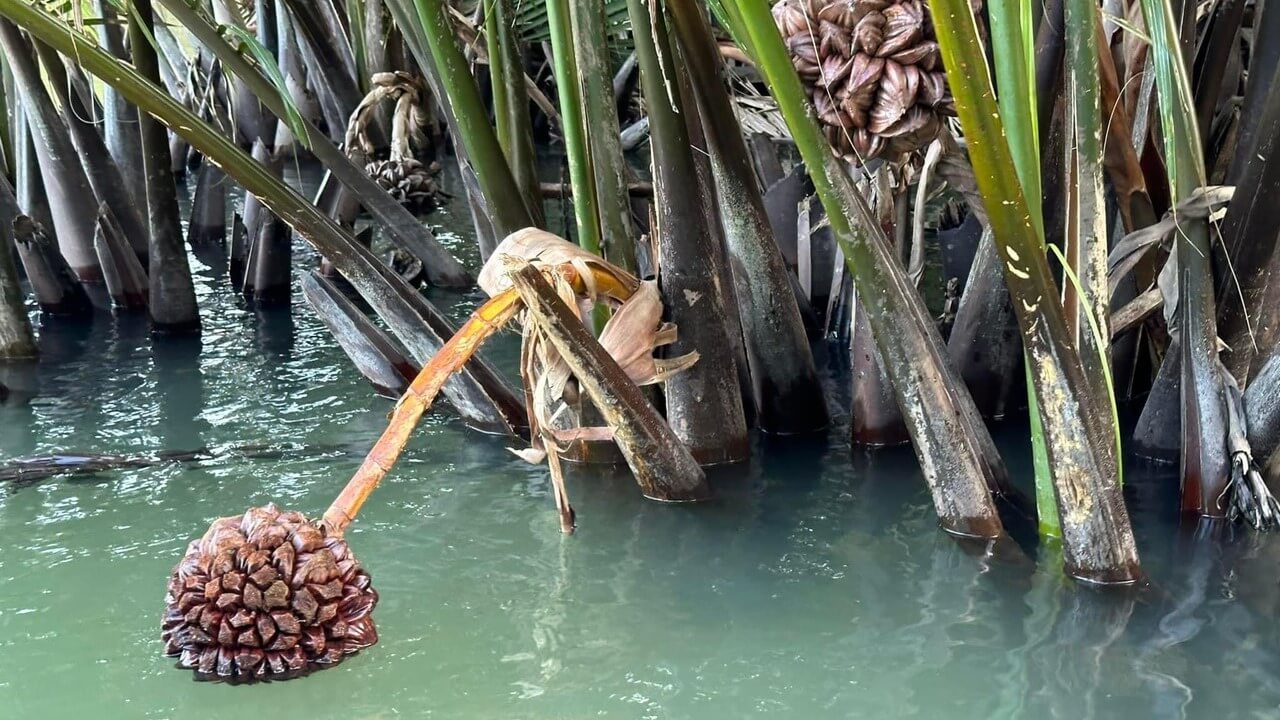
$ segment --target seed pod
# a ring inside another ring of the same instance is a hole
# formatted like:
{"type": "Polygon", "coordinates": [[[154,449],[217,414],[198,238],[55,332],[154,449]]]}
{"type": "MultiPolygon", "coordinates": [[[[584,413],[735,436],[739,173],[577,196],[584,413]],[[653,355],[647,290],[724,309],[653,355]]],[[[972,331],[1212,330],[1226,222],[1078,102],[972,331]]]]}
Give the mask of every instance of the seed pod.
{"type": "Polygon", "coordinates": [[[434,162],[430,167],[415,159],[407,158],[400,160],[393,159],[371,162],[366,167],[366,172],[385,190],[408,209],[418,212],[428,212],[438,207],[444,196],[436,181],[435,176],[439,171],[439,166],[434,162]]]}
{"type": "Polygon", "coordinates": [[[893,162],[928,145],[946,128],[942,118],[955,115],[928,9],[923,0],[784,0],[773,6],[773,14],[826,135],[838,155],[860,165],[880,155],[893,162]]]}
{"type": "Polygon", "coordinates": [[[342,537],[328,537],[323,528],[295,512],[282,512],[272,504],[248,510],[243,516],[217,519],[202,538],[191,543],[169,580],[162,634],[166,655],[180,657],[179,666],[195,670],[197,675],[242,680],[288,678],[306,670],[334,665],[347,656],[378,642],[371,614],[379,596],[342,537]]]}

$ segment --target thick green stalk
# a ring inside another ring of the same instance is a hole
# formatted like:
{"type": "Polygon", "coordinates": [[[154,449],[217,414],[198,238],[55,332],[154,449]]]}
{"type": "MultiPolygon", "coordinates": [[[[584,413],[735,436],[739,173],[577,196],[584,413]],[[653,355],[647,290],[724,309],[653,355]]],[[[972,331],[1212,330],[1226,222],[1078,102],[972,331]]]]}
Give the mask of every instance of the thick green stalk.
{"type": "Polygon", "coordinates": [[[753,42],[742,15],[737,6],[730,0],[728,5],[724,0],[706,0],[712,14],[722,27],[727,28],[737,44],[746,52],[749,57],[756,58],[760,56],[753,42]]]}
{"type": "Polygon", "coordinates": [[[346,0],[345,6],[349,27],[349,41],[354,62],[356,84],[362,93],[367,93],[370,88],[369,68],[367,64],[368,56],[368,49],[366,44],[364,0],[346,0]]]}
{"type": "MultiPolygon", "coordinates": [[[[1179,291],[1176,328],[1180,337],[1182,428],[1181,454],[1183,509],[1209,517],[1226,516],[1229,461],[1226,450],[1227,419],[1224,390],[1219,373],[1215,300],[1207,219],[1180,218],[1177,226],[1176,253],[1179,291]]],[[[1168,0],[1142,0],[1143,15],[1151,42],[1151,59],[1155,72],[1167,171],[1174,196],[1174,214],[1178,217],[1178,205],[1206,183],[1206,175],[1190,85],[1168,0]]]]}
{"type": "Polygon", "coordinates": [[[1177,200],[1183,199],[1207,183],[1199,134],[1195,130],[1195,114],[1193,96],[1181,54],[1173,12],[1167,0],[1142,0],[1142,10],[1151,43],[1151,60],[1155,73],[1161,124],[1166,131],[1161,133],[1167,170],[1177,200]]]}
{"type": "Polygon", "coordinates": [[[998,102],[1002,117],[1006,118],[1005,131],[1016,169],[1026,197],[1031,217],[1043,241],[1044,234],[1043,217],[1040,211],[1041,197],[1038,109],[1034,80],[1035,70],[1034,33],[1031,26],[1031,3],[1027,0],[990,0],[989,15],[996,81],[999,91],[998,102]]]}
{"type": "Polygon", "coordinates": [[[533,224],[531,215],[509,168],[466,60],[458,47],[456,37],[449,23],[442,0],[415,0],[418,19],[441,83],[447,95],[458,129],[457,135],[464,145],[467,158],[474,168],[487,215],[497,235],[503,237],[533,224]]]}
{"type": "Polygon", "coordinates": [[[769,85],[804,160],[867,311],[867,316],[910,431],[923,475],[930,488],[941,525],[952,533],[985,537],[1000,537],[1004,531],[989,488],[998,487],[1005,475],[971,399],[947,361],[937,329],[874,217],[825,140],[765,0],[730,0],[722,5],[730,28],[746,34],[739,45],[752,51],[757,68],[769,85]]]}
{"type": "MultiPolygon", "coordinates": [[[[569,0],[546,0],[547,15],[550,31],[554,71],[562,121],[562,129],[574,197],[573,201],[578,245],[597,255],[601,255],[599,218],[590,144],[587,138],[575,46],[569,11],[569,0]]],[[[602,42],[604,38],[592,38],[590,42],[602,42]]]]}
{"type": "Polygon", "coordinates": [[[993,97],[991,77],[972,11],[965,0],[930,0],[930,4],[948,78],[964,130],[977,182],[1004,265],[1006,279],[1029,358],[1062,525],[1065,565],[1071,575],[1094,582],[1122,583],[1136,581],[1141,575],[1132,531],[1115,474],[1115,447],[1106,409],[1099,407],[1069,331],[1058,291],[1018,176],[1001,117],[993,97]]]}
{"type": "MultiPolygon", "coordinates": [[[[1048,130],[1063,86],[1063,54],[1064,40],[1062,0],[1051,0],[1045,6],[1038,33],[1035,37],[1035,66],[1034,85],[1036,96],[1034,111],[1036,127],[1048,130]]],[[[1037,508],[1040,534],[1060,539],[1062,532],[1040,410],[1036,397],[1029,356],[1024,351],[1024,373],[1032,440],[1037,508]]],[[[1065,194],[1060,191],[1065,180],[1060,163],[1065,151],[1065,141],[1060,137],[1044,139],[1053,141],[1044,145],[1040,161],[1040,195],[1028,197],[1028,202],[1040,208],[1032,214],[1036,219],[1051,223],[1055,242],[1060,242],[1061,232],[1065,225],[1065,194]],[[1054,195],[1045,201],[1046,184],[1054,195]]],[[[1017,122],[1018,117],[1013,110],[1002,106],[1001,110],[1010,122],[1017,122]]],[[[996,270],[1001,273],[1003,286],[1003,269],[998,264],[996,270]]]]}
{"type": "Polygon", "coordinates": [[[515,181],[520,187],[526,203],[534,220],[540,225],[544,223],[531,120],[523,70],[523,60],[517,31],[513,24],[512,0],[486,0],[485,34],[489,59],[489,68],[497,136],[515,181]]]}
{"type": "Polygon", "coordinates": [[[1122,481],[1120,434],[1113,387],[1110,378],[1111,353],[1109,323],[1110,292],[1108,282],[1108,250],[1107,213],[1104,188],[1103,143],[1104,121],[1101,108],[1101,83],[1099,73],[1098,8],[1094,0],[1066,0],[1064,10],[1067,38],[1065,57],[1067,111],[1074,141],[1068,144],[1067,169],[1068,215],[1065,248],[1068,278],[1074,291],[1067,306],[1070,327],[1098,405],[1106,411],[1115,436],[1115,472],[1118,481],[1122,481]]]}
{"type": "Polygon", "coordinates": [[[472,219],[477,242],[482,258],[487,259],[501,240],[485,207],[485,199],[476,168],[467,155],[467,145],[460,129],[458,114],[454,111],[439,68],[431,52],[413,0],[383,0],[399,30],[405,45],[422,71],[446,124],[453,146],[454,156],[466,194],[468,210],[472,219]]]}
{"type": "Polygon", "coordinates": [[[511,156],[511,121],[510,108],[513,103],[506,84],[507,77],[506,68],[507,55],[503,50],[502,38],[510,29],[505,21],[506,5],[500,0],[485,0],[485,17],[483,26],[489,63],[488,63],[492,96],[491,100],[495,119],[495,130],[498,140],[510,162],[511,156]]]}
{"type": "Polygon", "coordinates": [[[603,0],[575,0],[570,7],[570,11],[580,85],[582,93],[584,125],[591,158],[601,234],[600,243],[603,256],[611,262],[633,272],[636,268],[635,241],[627,183],[626,162],[622,152],[619,123],[610,69],[608,34],[603,0]]]}
{"type": "Polygon", "coordinates": [[[1055,490],[1049,461],[1040,409],[1035,394],[1034,384],[1029,357],[1024,353],[1024,373],[1026,381],[1029,419],[1029,427],[1032,450],[1035,496],[1038,531],[1040,535],[1051,537],[1061,537],[1061,523],[1058,511],[1055,490]]]}
{"type": "MultiPolygon", "coordinates": [[[[1031,26],[1031,3],[1024,0],[991,0],[989,14],[996,80],[999,91],[997,100],[1002,116],[1008,119],[1005,126],[1006,136],[1031,217],[1042,245],[1045,239],[1044,219],[1041,204],[1042,191],[1037,113],[1038,109],[1035,83],[1035,56],[1031,26]]],[[[1029,362],[1024,362],[1030,421],[1038,518],[1041,533],[1056,536],[1061,533],[1043,430],[1029,362]]]]}
{"type": "MultiPolygon", "coordinates": [[[[13,134],[10,122],[10,111],[9,104],[10,84],[6,82],[0,82],[0,172],[4,172],[9,177],[13,177],[16,167],[12,141],[13,134]]],[[[7,75],[7,65],[0,60],[0,79],[7,75]]]]}

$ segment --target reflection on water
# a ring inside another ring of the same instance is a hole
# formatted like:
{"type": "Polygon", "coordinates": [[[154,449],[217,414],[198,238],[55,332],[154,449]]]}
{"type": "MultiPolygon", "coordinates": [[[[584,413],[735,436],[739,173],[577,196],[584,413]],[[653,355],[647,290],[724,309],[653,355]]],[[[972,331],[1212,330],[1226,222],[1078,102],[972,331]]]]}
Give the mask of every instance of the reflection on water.
{"type": "MultiPolygon", "coordinates": [[[[312,513],[321,512],[381,430],[389,404],[373,396],[308,312],[260,314],[232,297],[223,274],[201,269],[198,280],[205,324],[203,340],[152,344],[141,321],[51,328],[41,338],[45,360],[35,372],[6,369],[5,384],[39,393],[33,401],[0,406],[0,459],[73,450],[127,454],[257,444],[306,448],[296,452],[165,465],[0,488],[0,705],[3,718],[227,718],[283,713],[314,718],[466,717],[576,718],[909,717],[1269,717],[1280,707],[1277,564],[1280,542],[1271,537],[1175,529],[1176,483],[1166,472],[1131,466],[1126,490],[1151,588],[1100,592],[1062,580],[1053,547],[993,548],[960,544],[937,531],[927,493],[909,449],[851,453],[838,434],[816,441],[761,441],[752,464],[714,471],[718,499],[697,508],[645,503],[623,472],[575,469],[569,483],[581,529],[569,539],[559,535],[544,471],[506,454],[503,441],[469,432],[446,414],[433,414],[350,533],[353,546],[374,575],[383,599],[376,613],[383,642],[337,668],[289,683],[243,687],[197,684],[160,655],[158,629],[164,580],[188,541],[216,517],[271,500],[312,513]]],[[[1001,432],[1013,472],[1028,476],[1024,428],[1001,432]]],[[[516,338],[505,336],[494,352],[509,368],[516,338]]]]}

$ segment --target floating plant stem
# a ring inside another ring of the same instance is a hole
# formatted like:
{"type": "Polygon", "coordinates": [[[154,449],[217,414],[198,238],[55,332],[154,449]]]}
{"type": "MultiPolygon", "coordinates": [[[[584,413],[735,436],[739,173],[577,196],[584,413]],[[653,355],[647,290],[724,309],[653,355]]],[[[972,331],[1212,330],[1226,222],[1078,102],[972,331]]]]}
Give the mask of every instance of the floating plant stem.
{"type": "Polygon", "coordinates": [[[370,495],[397,460],[422,415],[429,409],[447,380],[470,360],[482,343],[503,327],[520,308],[519,295],[512,289],[491,299],[473,312],[469,318],[421,370],[397,403],[387,427],[346,486],[324,514],[324,524],[330,534],[340,536],[355,517],[370,495]]]}

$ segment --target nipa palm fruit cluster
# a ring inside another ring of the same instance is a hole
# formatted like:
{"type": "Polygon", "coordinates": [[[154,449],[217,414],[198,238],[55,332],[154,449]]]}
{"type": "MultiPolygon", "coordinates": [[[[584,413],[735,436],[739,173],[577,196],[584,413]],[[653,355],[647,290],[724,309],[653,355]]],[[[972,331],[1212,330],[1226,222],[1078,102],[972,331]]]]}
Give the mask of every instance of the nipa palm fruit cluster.
{"type": "Polygon", "coordinates": [[[273,505],[250,509],[242,516],[217,519],[202,538],[192,542],[169,580],[162,631],[166,654],[180,657],[180,665],[205,676],[245,680],[289,677],[317,666],[329,666],[378,641],[371,614],[379,596],[343,538],[332,536],[297,512],[282,512],[273,505]]]}
{"type": "Polygon", "coordinates": [[[404,206],[415,212],[429,212],[440,204],[444,196],[436,180],[441,168],[437,162],[423,163],[414,157],[411,139],[426,122],[427,116],[423,106],[425,91],[417,79],[402,71],[375,73],[371,80],[372,88],[353,113],[346,133],[345,142],[349,153],[358,148],[365,157],[372,157],[377,149],[369,136],[369,126],[374,121],[376,108],[385,101],[395,101],[388,158],[367,162],[364,169],[378,184],[404,206]]]}
{"type": "Polygon", "coordinates": [[[895,160],[927,145],[944,130],[943,118],[955,114],[931,20],[922,0],[783,0],[773,7],[773,14],[829,142],[839,155],[853,162],[863,163],[877,157],[895,160]]]}
{"type": "Polygon", "coordinates": [[[366,166],[366,171],[380,186],[405,207],[416,212],[429,212],[439,205],[443,194],[435,178],[442,168],[435,162],[427,165],[412,157],[404,157],[370,162],[366,166]]]}

